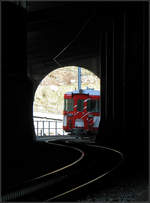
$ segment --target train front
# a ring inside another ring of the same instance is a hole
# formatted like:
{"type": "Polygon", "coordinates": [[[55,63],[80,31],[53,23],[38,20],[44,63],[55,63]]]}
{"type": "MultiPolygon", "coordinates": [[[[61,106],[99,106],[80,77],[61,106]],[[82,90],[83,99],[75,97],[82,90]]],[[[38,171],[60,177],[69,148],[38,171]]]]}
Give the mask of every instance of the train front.
{"type": "Polygon", "coordinates": [[[78,90],[70,92],[65,93],[64,98],[64,110],[63,114],[64,114],[63,124],[63,128],[66,132],[70,132],[73,135],[81,137],[87,137],[91,136],[92,137],[97,134],[100,121],[100,91],[91,89],[86,89],[88,90],[78,90]]]}

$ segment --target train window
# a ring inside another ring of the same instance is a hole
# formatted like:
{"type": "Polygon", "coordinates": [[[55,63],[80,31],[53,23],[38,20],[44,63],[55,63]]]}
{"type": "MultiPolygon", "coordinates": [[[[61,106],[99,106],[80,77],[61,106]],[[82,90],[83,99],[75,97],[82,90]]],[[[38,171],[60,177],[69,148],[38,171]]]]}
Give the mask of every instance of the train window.
{"type": "Polygon", "coordinates": [[[84,100],[79,99],[77,102],[77,111],[82,112],[83,110],[84,104],[84,100]]]}
{"type": "Polygon", "coordinates": [[[88,100],[87,103],[87,111],[90,112],[100,112],[100,105],[99,100],[88,100]]]}
{"type": "Polygon", "coordinates": [[[65,99],[64,102],[64,110],[67,111],[73,111],[73,99],[65,99]]]}

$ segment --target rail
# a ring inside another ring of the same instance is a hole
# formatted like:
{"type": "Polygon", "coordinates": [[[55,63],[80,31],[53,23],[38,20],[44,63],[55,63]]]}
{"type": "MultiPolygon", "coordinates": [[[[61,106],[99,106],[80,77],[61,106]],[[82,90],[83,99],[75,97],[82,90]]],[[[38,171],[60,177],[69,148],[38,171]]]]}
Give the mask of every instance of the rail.
{"type": "Polygon", "coordinates": [[[34,116],[33,118],[34,122],[34,127],[36,135],[37,136],[51,136],[62,135],[66,135],[66,133],[63,129],[63,120],[59,119],[58,120],[56,119],[51,118],[41,117],[34,116]]]}

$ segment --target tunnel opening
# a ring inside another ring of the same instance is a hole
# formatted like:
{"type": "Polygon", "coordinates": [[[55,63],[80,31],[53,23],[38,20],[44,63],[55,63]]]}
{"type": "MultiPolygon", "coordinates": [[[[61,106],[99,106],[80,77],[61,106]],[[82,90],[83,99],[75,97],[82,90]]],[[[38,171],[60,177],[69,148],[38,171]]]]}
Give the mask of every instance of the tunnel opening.
{"type": "Polygon", "coordinates": [[[94,73],[90,71],[86,68],[75,66],[65,66],[54,70],[47,74],[40,82],[36,90],[34,95],[33,108],[33,116],[34,134],[35,140],[51,139],[63,137],[73,134],[74,129],[70,131],[66,129],[66,116],[72,113],[76,119],[76,125],[73,119],[71,125],[80,130],[84,130],[84,134],[86,131],[90,132],[86,122],[93,122],[94,127],[98,129],[100,122],[101,114],[100,116],[101,108],[101,104],[100,100],[94,99],[94,95],[96,91],[100,94],[100,78],[94,73]],[[66,97],[67,92],[71,92],[71,94],[77,94],[78,89],[80,95],[78,101],[72,99],[73,100],[72,107],[72,112],[68,112],[71,105],[71,99],[66,97]],[[88,95],[92,93],[91,98],[85,98],[91,101],[84,101],[85,99],[82,95],[88,95]],[[79,124],[82,118],[84,127],[79,124]],[[80,79],[79,76],[79,67],[80,69],[80,79]],[[76,101],[79,104],[74,105],[76,101]],[[80,87],[78,86],[80,81],[80,87]],[[77,122],[79,125],[77,128],[77,122]]]}

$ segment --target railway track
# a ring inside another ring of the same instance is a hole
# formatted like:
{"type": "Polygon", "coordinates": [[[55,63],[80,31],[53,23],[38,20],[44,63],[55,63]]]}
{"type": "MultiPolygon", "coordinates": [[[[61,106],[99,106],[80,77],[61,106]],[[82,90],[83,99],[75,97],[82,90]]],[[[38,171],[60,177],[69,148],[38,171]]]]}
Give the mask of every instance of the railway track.
{"type": "Polygon", "coordinates": [[[17,190],[2,197],[2,200],[7,201],[17,200],[18,201],[61,201],[65,199],[68,195],[72,194],[76,191],[80,190],[84,187],[93,183],[102,178],[110,173],[120,165],[123,159],[122,153],[110,148],[99,146],[92,144],[75,143],[71,142],[67,143],[63,142],[54,142],[56,143],[49,142],[50,145],[55,145],[58,147],[71,148],[76,151],[80,152],[80,156],[76,160],[71,163],[64,166],[48,173],[35,178],[26,182],[19,188],[17,190]]]}
{"type": "MultiPolygon", "coordinates": [[[[71,195],[71,201],[73,201],[73,192],[81,190],[84,187],[86,187],[92,183],[93,183],[99,180],[105,176],[109,174],[119,166],[123,160],[123,154],[115,149],[111,149],[107,147],[99,146],[92,144],[87,144],[71,143],[67,143],[67,145],[76,146],[80,147],[84,151],[85,155],[80,166],[80,172],[77,177],[70,179],[68,184],[69,186],[64,189],[64,192],[61,193],[46,200],[45,198],[45,201],[65,201],[68,197],[66,196],[71,195]],[[100,151],[100,154],[97,154],[98,151],[100,151]],[[81,175],[83,177],[80,179],[81,175]],[[100,158],[98,155],[100,155],[101,154],[100,158]]],[[[67,185],[67,183],[64,184],[67,185]]]]}

